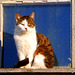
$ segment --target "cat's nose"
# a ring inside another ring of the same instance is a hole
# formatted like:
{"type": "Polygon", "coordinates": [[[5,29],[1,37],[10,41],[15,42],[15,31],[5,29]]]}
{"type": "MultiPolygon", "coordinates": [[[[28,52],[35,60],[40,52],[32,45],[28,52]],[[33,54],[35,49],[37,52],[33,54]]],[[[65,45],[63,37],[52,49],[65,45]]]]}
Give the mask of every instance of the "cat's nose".
{"type": "Polygon", "coordinates": [[[24,29],[27,31],[27,28],[24,29]]]}

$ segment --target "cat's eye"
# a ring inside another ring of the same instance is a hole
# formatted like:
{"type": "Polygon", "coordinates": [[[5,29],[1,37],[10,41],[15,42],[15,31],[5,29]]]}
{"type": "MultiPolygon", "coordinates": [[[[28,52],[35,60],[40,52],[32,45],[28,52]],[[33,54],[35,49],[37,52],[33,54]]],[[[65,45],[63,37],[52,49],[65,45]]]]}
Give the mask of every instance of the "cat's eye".
{"type": "Polygon", "coordinates": [[[24,24],[20,24],[23,25],[24,27],[24,24]]]}

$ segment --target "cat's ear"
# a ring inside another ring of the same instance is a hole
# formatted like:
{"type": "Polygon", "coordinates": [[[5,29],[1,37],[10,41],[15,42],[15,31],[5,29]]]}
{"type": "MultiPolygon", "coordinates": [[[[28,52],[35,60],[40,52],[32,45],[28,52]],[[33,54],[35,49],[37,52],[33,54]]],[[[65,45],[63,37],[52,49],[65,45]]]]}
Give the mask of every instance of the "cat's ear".
{"type": "Polygon", "coordinates": [[[16,22],[20,21],[19,20],[22,16],[18,13],[16,13],[16,22]]]}
{"type": "Polygon", "coordinates": [[[33,19],[34,21],[35,14],[36,13],[32,12],[29,17],[33,19]]]}

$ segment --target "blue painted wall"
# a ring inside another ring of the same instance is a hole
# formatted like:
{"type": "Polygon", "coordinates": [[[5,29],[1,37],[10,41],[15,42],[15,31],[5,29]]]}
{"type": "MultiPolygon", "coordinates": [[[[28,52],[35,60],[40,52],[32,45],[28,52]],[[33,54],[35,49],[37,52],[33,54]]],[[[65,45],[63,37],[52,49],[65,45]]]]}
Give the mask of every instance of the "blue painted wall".
{"type": "Polygon", "coordinates": [[[68,59],[70,58],[71,59],[71,34],[72,36],[71,29],[71,14],[70,9],[71,11],[71,5],[69,4],[47,4],[49,5],[45,4],[47,5],[26,5],[20,6],[22,5],[16,6],[4,6],[4,31],[5,33],[9,33],[10,34],[5,34],[4,39],[4,68],[10,68],[8,67],[12,68],[13,67],[15,62],[17,62],[17,57],[16,48],[13,37],[14,30],[16,21],[15,19],[15,15],[17,12],[23,16],[26,15],[30,15],[34,10],[35,14],[35,20],[36,28],[37,32],[42,33],[49,39],[51,43],[54,50],[54,52],[56,56],[58,62],[58,66],[70,66],[68,65],[72,62],[68,59]],[[8,35],[11,34],[13,35],[8,35]]]}

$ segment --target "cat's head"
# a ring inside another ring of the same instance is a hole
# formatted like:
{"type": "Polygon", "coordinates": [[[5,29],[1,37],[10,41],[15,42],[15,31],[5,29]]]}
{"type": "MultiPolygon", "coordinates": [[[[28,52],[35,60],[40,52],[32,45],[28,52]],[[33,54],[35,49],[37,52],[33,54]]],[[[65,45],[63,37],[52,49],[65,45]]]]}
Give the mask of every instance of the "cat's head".
{"type": "Polygon", "coordinates": [[[34,29],[35,25],[34,20],[34,12],[33,12],[28,16],[22,16],[18,13],[16,13],[16,26],[20,33],[21,32],[23,33],[30,32],[34,29]]]}

